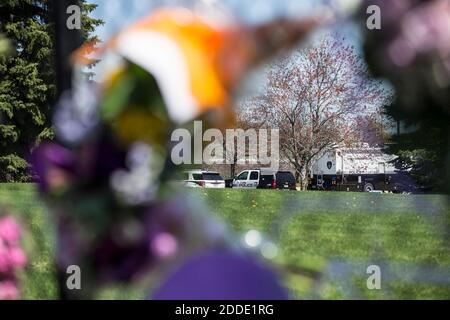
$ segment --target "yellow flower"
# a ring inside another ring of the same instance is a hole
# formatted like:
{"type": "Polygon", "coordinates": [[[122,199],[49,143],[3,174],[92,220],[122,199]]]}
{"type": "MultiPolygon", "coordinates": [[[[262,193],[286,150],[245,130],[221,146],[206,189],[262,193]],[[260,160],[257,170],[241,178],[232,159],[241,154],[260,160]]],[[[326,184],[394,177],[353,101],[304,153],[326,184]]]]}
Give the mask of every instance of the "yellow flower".
{"type": "Polygon", "coordinates": [[[168,136],[168,124],[163,120],[159,118],[149,110],[137,107],[129,107],[119,115],[112,125],[120,141],[126,145],[132,144],[138,141],[142,141],[154,146],[164,147],[166,141],[168,136]]]}

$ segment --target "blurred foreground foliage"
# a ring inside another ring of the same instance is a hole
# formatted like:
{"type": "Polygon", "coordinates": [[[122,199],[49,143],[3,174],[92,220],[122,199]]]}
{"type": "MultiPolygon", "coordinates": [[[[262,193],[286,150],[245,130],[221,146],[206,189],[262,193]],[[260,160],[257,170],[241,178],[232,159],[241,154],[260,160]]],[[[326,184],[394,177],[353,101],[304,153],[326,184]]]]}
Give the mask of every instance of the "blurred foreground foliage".
{"type": "MultiPolygon", "coordinates": [[[[383,12],[382,29],[376,31],[365,29],[365,17],[360,21],[364,35],[364,54],[370,69],[375,76],[389,80],[396,92],[396,98],[393,104],[386,106],[385,113],[398,123],[398,129],[392,140],[389,151],[400,156],[400,159],[420,186],[437,191],[450,191],[450,185],[448,181],[450,177],[450,70],[448,63],[450,31],[448,27],[450,16],[450,8],[447,0],[417,1],[419,0],[387,1],[375,0],[377,1],[366,1],[365,4],[378,4],[383,12]]],[[[363,18],[366,14],[361,12],[363,18]]]]}
{"type": "MultiPolygon", "coordinates": [[[[54,28],[52,20],[52,6],[50,0],[8,0],[0,2],[0,33],[5,38],[0,38],[0,100],[0,182],[26,181],[30,179],[26,162],[32,149],[42,141],[53,138],[53,132],[51,128],[51,115],[56,96],[54,57],[54,28]],[[6,38],[9,44],[9,50],[6,50],[6,38]]],[[[82,10],[82,33],[84,40],[99,41],[93,34],[95,27],[103,23],[101,20],[89,18],[89,15],[97,6],[81,0],[82,10]]]]}

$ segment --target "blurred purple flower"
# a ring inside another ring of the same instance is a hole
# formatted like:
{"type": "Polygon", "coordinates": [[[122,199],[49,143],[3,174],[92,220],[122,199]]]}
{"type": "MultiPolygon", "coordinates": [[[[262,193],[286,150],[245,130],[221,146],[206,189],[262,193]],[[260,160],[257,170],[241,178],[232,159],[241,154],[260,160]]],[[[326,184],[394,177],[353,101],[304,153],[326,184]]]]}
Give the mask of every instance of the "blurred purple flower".
{"type": "MultiPolygon", "coordinates": [[[[450,83],[450,0],[442,0],[423,1],[415,0],[402,0],[384,1],[379,0],[375,1],[367,1],[362,8],[366,8],[370,4],[375,4],[381,7],[381,31],[366,30],[365,41],[365,53],[370,66],[377,76],[385,77],[392,83],[396,90],[398,104],[407,111],[415,114],[426,109],[430,104],[434,103],[444,111],[450,114],[450,109],[448,104],[450,83]]],[[[368,18],[364,11],[363,18],[368,18]]]]}
{"type": "Polygon", "coordinates": [[[169,201],[151,205],[143,209],[138,209],[143,211],[134,218],[130,217],[111,226],[103,237],[93,244],[93,250],[88,253],[93,264],[93,268],[98,275],[100,282],[121,281],[128,281],[139,278],[139,276],[152,268],[158,263],[174,257],[178,252],[177,244],[181,239],[185,240],[185,246],[189,248],[190,242],[193,238],[190,230],[185,226],[187,222],[186,208],[176,198],[169,201]],[[161,248],[162,241],[163,237],[165,247],[161,248]],[[187,238],[190,233],[192,238],[187,238]],[[167,247],[169,241],[170,248],[167,247]]]}
{"type": "Polygon", "coordinates": [[[74,174],[75,168],[75,160],[71,151],[53,142],[45,142],[40,145],[33,153],[30,161],[35,172],[39,178],[38,183],[41,191],[46,192],[55,187],[59,187],[67,184],[69,179],[71,179],[69,173],[74,174]]]}
{"type": "Polygon", "coordinates": [[[253,258],[242,253],[237,253],[225,250],[215,249],[196,256],[191,259],[172,274],[168,278],[149,298],[157,300],[286,300],[288,297],[285,290],[278,281],[276,275],[269,269],[253,258]]]}
{"type": "Polygon", "coordinates": [[[64,92],[59,99],[53,121],[56,134],[61,141],[70,145],[77,145],[81,143],[94,133],[100,122],[100,120],[97,108],[98,104],[98,88],[92,83],[87,83],[81,82],[72,92],[64,92]]]}
{"type": "Polygon", "coordinates": [[[422,56],[430,54],[435,58],[450,61],[450,1],[446,0],[426,1],[428,2],[413,0],[396,0],[394,1],[376,1],[376,4],[380,6],[382,14],[383,31],[382,35],[386,38],[386,43],[381,42],[381,48],[384,48],[387,57],[396,67],[404,67],[409,65],[422,56]]]}
{"type": "Polygon", "coordinates": [[[59,215],[59,222],[58,231],[59,237],[57,253],[59,269],[66,270],[67,266],[74,264],[79,265],[84,270],[90,270],[84,275],[97,283],[109,283],[117,281],[138,281],[156,266],[160,266],[181,256],[206,248],[211,248],[223,243],[224,238],[217,229],[210,230],[211,223],[207,217],[192,215],[192,208],[185,196],[174,196],[170,200],[155,202],[149,206],[124,209],[112,208],[110,214],[117,214],[116,218],[110,218],[103,224],[99,224],[97,229],[89,229],[74,215],[68,214],[69,208],[62,210],[59,215]]]}
{"type": "Polygon", "coordinates": [[[70,186],[82,186],[108,183],[111,172],[119,168],[123,168],[125,161],[125,153],[114,145],[114,144],[106,139],[101,139],[98,141],[92,141],[74,150],[66,148],[54,142],[46,142],[40,145],[33,153],[30,161],[35,172],[39,178],[38,182],[40,190],[45,193],[50,192],[55,189],[70,186]]]}

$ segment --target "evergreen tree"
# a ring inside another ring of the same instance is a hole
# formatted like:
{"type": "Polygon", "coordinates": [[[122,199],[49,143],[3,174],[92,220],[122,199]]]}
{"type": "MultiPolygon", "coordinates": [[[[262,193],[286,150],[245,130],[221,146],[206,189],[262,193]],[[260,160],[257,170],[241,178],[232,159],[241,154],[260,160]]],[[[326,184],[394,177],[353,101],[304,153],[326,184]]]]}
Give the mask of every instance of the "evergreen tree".
{"type": "Polygon", "coordinates": [[[437,106],[430,100],[427,105],[428,111],[412,115],[406,112],[397,103],[386,109],[386,114],[393,119],[399,122],[404,129],[398,132],[392,136],[388,151],[399,156],[398,163],[399,169],[409,173],[419,186],[429,190],[445,190],[446,184],[446,170],[450,132],[449,127],[450,120],[448,116],[443,113],[441,108],[437,106]]]}
{"type": "MultiPolygon", "coordinates": [[[[50,113],[56,97],[54,57],[54,25],[52,21],[52,8],[50,0],[0,0],[0,33],[7,37],[13,50],[10,54],[0,58],[0,181],[26,181],[28,177],[27,171],[28,165],[26,160],[31,150],[42,141],[53,137],[50,113]]],[[[93,4],[88,4],[84,0],[80,2],[82,17],[82,32],[83,40],[88,41],[99,42],[92,34],[96,26],[101,25],[102,21],[88,16],[97,6],[93,4]]]]}

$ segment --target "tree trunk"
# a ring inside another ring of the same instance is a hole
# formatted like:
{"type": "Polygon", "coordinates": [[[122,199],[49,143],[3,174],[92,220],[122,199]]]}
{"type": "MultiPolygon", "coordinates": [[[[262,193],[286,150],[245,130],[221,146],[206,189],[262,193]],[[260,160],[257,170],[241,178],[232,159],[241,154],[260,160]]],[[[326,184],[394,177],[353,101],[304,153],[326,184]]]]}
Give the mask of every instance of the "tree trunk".
{"type": "Polygon", "coordinates": [[[230,178],[233,179],[236,175],[236,163],[232,163],[234,164],[230,164],[230,178]]]}
{"type": "Polygon", "coordinates": [[[295,179],[297,183],[300,183],[300,174],[296,169],[295,174],[295,179]]]}
{"type": "Polygon", "coordinates": [[[306,191],[308,186],[308,183],[307,170],[305,166],[304,165],[299,173],[298,171],[299,177],[300,187],[301,191],[306,191]]]}

